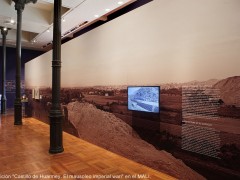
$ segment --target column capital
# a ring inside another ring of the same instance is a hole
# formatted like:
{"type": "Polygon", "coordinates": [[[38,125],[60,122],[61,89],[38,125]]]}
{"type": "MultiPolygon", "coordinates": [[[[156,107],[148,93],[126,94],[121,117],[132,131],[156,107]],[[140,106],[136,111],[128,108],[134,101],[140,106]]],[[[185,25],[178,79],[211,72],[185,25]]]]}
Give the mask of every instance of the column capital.
{"type": "Polygon", "coordinates": [[[9,29],[5,27],[0,27],[2,36],[5,36],[9,33],[8,32],[9,29]]]}
{"type": "Polygon", "coordinates": [[[25,4],[27,4],[31,2],[35,4],[37,1],[38,0],[13,0],[15,3],[15,10],[19,10],[23,11],[25,6],[25,4]]]}

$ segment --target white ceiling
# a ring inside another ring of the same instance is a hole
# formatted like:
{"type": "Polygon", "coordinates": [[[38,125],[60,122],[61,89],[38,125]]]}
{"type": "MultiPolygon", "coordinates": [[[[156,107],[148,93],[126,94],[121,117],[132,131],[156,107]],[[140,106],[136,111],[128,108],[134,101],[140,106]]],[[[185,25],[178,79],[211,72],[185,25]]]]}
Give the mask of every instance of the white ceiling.
{"type": "MultiPolygon", "coordinates": [[[[73,34],[95,22],[99,21],[106,21],[108,15],[132,3],[137,0],[62,0],[62,38],[71,37],[73,36],[73,34]]],[[[22,23],[22,48],[41,50],[46,51],[50,49],[53,36],[53,4],[54,0],[38,0],[36,4],[29,3],[25,7],[23,12],[22,23]]],[[[14,6],[16,4],[11,0],[0,0],[0,26],[4,27],[11,28],[7,36],[7,46],[11,46],[15,47],[16,41],[16,29],[17,13],[14,6]],[[10,20],[14,20],[16,23],[10,23],[10,20]]],[[[0,42],[2,45],[2,36],[0,33],[0,42]]]]}

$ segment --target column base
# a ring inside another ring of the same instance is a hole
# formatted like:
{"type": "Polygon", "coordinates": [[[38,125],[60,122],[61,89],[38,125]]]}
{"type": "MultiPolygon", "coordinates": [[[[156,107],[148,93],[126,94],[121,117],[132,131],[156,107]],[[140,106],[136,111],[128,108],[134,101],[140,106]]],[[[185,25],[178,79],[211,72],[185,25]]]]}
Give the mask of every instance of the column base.
{"type": "Polygon", "coordinates": [[[62,153],[64,150],[64,148],[62,147],[58,147],[60,148],[50,149],[49,148],[49,153],[52,154],[62,153]]]}
{"type": "Polygon", "coordinates": [[[50,144],[49,153],[54,154],[60,153],[64,151],[64,150],[62,142],[62,122],[63,116],[60,110],[51,110],[50,113],[49,117],[50,119],[50,144]]]}
{"type": "Polygon", "coordinates": [[[1,114],[6,114],[6,99],[2,98],[1,101],[1,114]]]}
{"type": "Polygon", "coordinates": [[[22,125],[22,107],[21,100],[16,99],[14,105],[14,125],[22,125]]]}

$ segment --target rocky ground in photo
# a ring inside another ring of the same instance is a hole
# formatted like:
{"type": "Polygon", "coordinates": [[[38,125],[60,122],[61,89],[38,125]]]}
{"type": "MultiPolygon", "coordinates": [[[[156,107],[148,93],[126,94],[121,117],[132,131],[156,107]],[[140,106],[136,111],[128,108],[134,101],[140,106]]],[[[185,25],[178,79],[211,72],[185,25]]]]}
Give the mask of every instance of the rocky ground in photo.
{"type": "Polygon", "coordinates": [[[187,166],[180,160],[175,158],[169,153],[163,150],[159,151],[153,146],[140,138],[134,130],[130,126],[114,115],[110,113],[102,111],[98,109],[93,105],[88,103],[72,102],[67,105],[68,115],[68,119],[75,127],[77,129],[79,138],[80,138],[89,142],[97,145],[115,153],[140,163],[162,172],[164,172],[175,177],[179,179],[191,180],[194,179],[196,180],[205,179],[205,178],[187,166]]]}

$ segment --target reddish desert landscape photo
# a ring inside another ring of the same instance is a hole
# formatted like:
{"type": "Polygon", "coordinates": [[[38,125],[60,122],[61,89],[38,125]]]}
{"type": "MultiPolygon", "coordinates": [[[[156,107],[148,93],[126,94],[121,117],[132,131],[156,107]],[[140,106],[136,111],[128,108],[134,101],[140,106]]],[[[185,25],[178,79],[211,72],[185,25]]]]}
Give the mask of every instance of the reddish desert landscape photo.
{"type": "MultiPolygon", "coordinates": [[[[182,128],[183,118],[182,97],[182,85],[178,84],[170,87],[167,85],[160,85],[161,89],[160,102],[160,115],[151,115],[144,113],[140,113],[128,110],[127,103],[127,86],[100,86],[96,87],[64,88],[61,92],[61,96],[62,108],[64,116],[63,129],[68,132],[80,138],[111,151],[160,171],[165,172],[178,178],[187,179],[203,179],[203,177],[196,174],[196,172],[190,169],[180,160],[173,157],[182,158],[186,156],[196,158],[198,157],[197,152],[190,152],[181,149],[182,141],[182,128]],[[186,171],[188,175],[185,177],[186,171]]],[[[220,143],[218,157],[217,159],[209,157],[211,161],[217,163],[219,167],[223,166],[232,169],[234,172],[239,170],[238,166],[232,167],[232,164],[239,162],[240,136],[240,110],[238,102],[229,98],[226,94],[227,90],[226,85],[230,80],[233,84],[230,88],[238,97],[238,92],[237,82],[240,81],[240,77],[232,77],[217,82],[211,86],[214,89],[219,88],[220,96],[220,102],[216,111],[217,113],[213,118],[207,114],[199,115],[191,119],[186,120],[198,122],[198,124],[211,124],[211,128],[219,132],[220,143]]],[[[32,99],[32,89],[26,90],[29,100],[29,104],[26,110],[35,117],[49,123],[48,115],[51,105],[51,88],[40,88],[41,100],[32,99]]],[[[191,83],[187,87],[196,87],[197,82],[191,83]]],[[[209,94],[209,88],[207,88],[206,94],[209,94]]],[[[195,138],[193,133],[191,138],[195,138]]]]}

